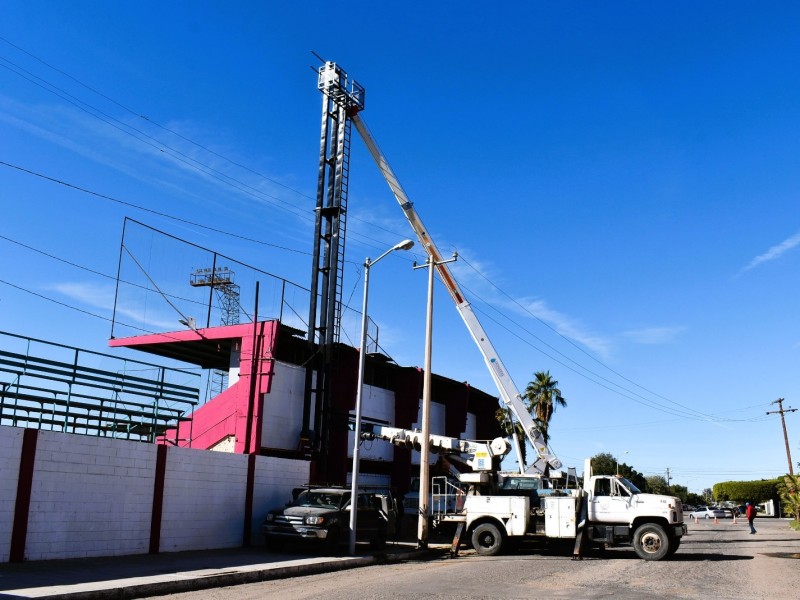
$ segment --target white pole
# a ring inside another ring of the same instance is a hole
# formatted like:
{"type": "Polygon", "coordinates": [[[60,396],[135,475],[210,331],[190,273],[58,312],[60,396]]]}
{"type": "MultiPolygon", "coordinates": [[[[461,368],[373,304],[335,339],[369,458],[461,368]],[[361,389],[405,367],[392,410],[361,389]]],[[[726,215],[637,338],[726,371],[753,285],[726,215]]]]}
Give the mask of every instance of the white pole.
{"type": "Polygon", "coordinates": [[[430,486],[429,463],[430,414],[431,390],[432,339],[433,305],[434,259],[429,254],[427,262],[428,270],[428,287],[426,321],[426,334],[421,424],[422,428],[422,441],[420,459],[419,515],[418,526],[418,548],[428,548],[428,523],[430,486]]]}
{"type": "Polygon", "coordinates": [[[368,300],[370,267],[378,262],[394,250],[409,250],[415,244],[410,240],[404,240],[386,251],[372,262],[367,256],[364,264],[365,272],[362,311],[362,324],[359,357],[358,377],[355,416],[354,439],[352,457],[351,494],[349,532],[349,551],[351,555],[355,555],[356,541],[358,498],[358,485],[360,461],[360,445],[363,387],[366,353],[368,318],[368,300]]]}
{"type": "Polygon", "coordinates": [[[369,276],[371,263],[368,257],[364,265],[365,269],[362,314],[362,325],[359,358],[357,391],[355,413],[354,442],[352,456],[351,496],[349,532],[349,553],[355,556],[356,542],[357,513],[358,505],[357,498],[358,488],[360,449],[361,418],[362,408],[363,382],[365,366],[368,318],[367,314],[368,302],[369,276]]]}

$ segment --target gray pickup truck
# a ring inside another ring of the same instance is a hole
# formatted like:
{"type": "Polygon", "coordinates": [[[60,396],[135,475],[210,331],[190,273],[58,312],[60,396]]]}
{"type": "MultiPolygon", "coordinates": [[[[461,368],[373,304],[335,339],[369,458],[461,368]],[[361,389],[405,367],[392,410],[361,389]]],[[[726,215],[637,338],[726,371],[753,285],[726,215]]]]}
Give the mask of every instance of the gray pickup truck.
{"type": "MultiPolygon", "coordinates": [[[[270,510],[261,529],[268,547],[278,549],[286,542],[293,541],[316,542],[333,551],[342,543],[346,543],[349,538],[350,511],[352,507],[350,489],[333,487],[303,489],[286,507],[270,510]]],[[[394,534],[394,517],[391,498],[378,493],[359,491],[357,498],[357,540],[370,542],[372,548],[380,548],[385,544],[387,537],[394,534]]]]}

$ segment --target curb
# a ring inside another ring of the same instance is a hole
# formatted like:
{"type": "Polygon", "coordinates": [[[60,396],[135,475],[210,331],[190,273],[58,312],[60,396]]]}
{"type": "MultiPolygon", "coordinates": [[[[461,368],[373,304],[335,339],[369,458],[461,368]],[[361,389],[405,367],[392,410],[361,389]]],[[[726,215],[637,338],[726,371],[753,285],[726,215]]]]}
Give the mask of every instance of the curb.
{"type": "MultiPolygon", "coordinates": [[[[37,600],[126,600],[150,596],[199,591],[213,588],[249,584],[298,576],[313,575],[375,565],[398,563],[403,561],[425,559],[443,555],[446,551],[435,549],[424,549],[401,553],[385,553],[333,561],[261,569],[255,571],[231,572],[151,583],[126,585],[104,589],[74,591],[42,596],[36,596],[37,600]]],[[[23,598],[20,596],[5,596],[0,592],[0,598],[23,598]]]]}

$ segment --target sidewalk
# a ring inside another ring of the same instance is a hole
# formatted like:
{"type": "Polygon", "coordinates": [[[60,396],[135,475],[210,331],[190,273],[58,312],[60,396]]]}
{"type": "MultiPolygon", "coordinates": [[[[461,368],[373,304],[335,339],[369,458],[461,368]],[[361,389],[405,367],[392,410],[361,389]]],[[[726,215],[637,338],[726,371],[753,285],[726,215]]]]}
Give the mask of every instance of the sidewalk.
{"type": "Polygon", "coordinates": [[[136,598],[190,591],[347,569],[371,565],[423,559],[444,554],[449,551],[449,545],[431,544],[428,550],[417,550],[414,542],[389,542],[382,551],[370,551],[368,545],[359,545],[356,556],[346,555],[346,548],[340,556],[321,556],[302,549],[289,549],[290,553],[274,553],[260,547],[127,556],[0,564],[0,600],[31,598],[55,600],[96,600],[136,598]]]}

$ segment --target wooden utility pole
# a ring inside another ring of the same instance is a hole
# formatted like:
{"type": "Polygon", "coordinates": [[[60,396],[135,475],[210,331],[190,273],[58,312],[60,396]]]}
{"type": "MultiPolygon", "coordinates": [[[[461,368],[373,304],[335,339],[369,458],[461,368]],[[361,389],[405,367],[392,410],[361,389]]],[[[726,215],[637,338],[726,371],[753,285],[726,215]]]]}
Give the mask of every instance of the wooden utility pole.
{"type": "Polygon", "coordinates": [[[780,414],[782,423],[784,437],[788,463],[789,467],[789,474],[794,476],[787,431],[785,421],[784,414],[788,412],[794,412],[798,410],[793,408],[783,409],[782,404],[785,398],[779,398],[771,404],[779,404],[779,410],[775,411],[768,411],[766,415],[775,414],[780,414]]]}

